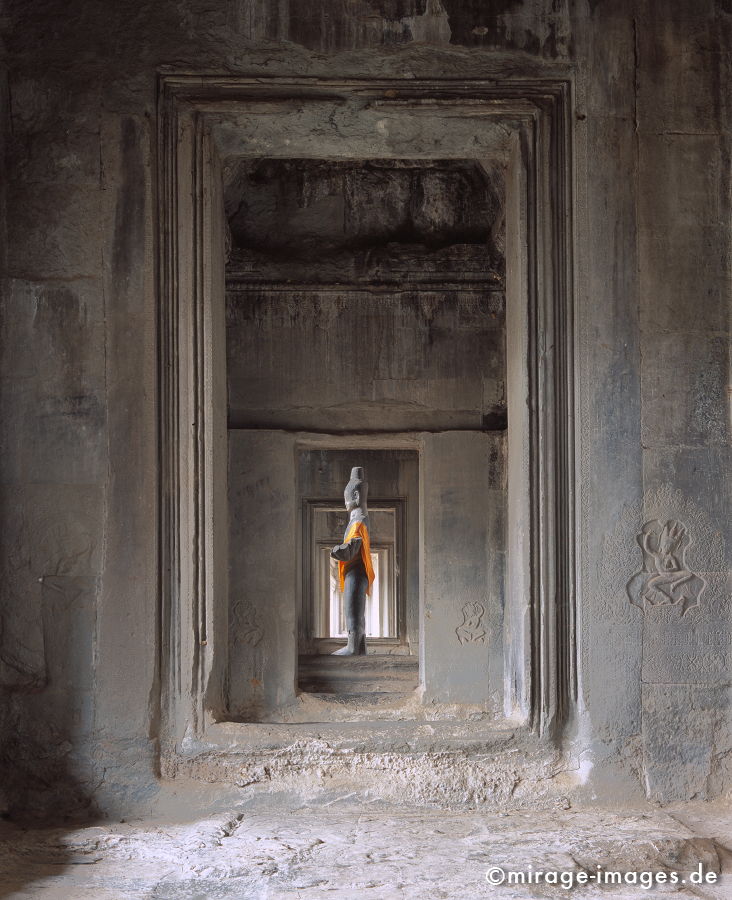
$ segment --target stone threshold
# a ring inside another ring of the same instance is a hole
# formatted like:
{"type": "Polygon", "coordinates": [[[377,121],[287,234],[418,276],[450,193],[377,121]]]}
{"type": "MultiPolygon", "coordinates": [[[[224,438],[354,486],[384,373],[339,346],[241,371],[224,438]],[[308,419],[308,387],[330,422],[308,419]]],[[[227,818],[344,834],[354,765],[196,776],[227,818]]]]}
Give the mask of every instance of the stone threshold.
{"type": "Polygon", "coordinates": [[[369,694],[398,694],[404,699],[419,686],[419,667],[417,658],[410,656],[402,656],[386,654],[370,654],[365,656],[343,657],[324,655],[300,656],[298,662],[298,685],[301,691],[316,694],[337,694],[350,697],[352,702],[357,703],[365,693],[367,702],[369,694]]]}

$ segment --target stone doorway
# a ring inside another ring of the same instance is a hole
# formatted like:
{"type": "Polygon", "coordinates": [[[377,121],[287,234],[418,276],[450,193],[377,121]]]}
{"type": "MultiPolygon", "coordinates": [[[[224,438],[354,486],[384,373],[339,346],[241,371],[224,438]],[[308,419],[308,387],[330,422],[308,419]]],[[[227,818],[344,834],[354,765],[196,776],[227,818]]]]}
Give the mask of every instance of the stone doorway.
{"type": "Polygon", "coordinates": [[[297,692],[335,695],[338,703],[367,701],[376,715],[374,694],[384,694],[390,711],[418,687],[417,659],[432,669],[442,659],[441,702],[467,702],[500,716],[502,707],[506,388],[505,341],[505,164],[433,159],[382,160],[236,159],[223,165],[224,197],[230,250],[226,270],[230,541],[229,714],[244,721],[293,715],[283,698],[292,695],[291,666],[294,639],[298,646],[297,692]],[[369,661],[322,658],[339,646],[336,633],[324,635],[318,606],[328,594],[318,553],[342,539],[342,483],[354,464],[364,465],[369,483],[374,559],[385,571],[375,585],[394,598],[394,633],[369,639],[369,661]],[[419,458],[444,470],[423,487],[434,499],[421,511],[419,458]],[[421,610],[420,583],[444,579],[440,595],[421,610]],[[319,506],[329,503],[335,529],[329,532],[319,506]],[[386,449],[362,446],[366,436],[386,449]],[[297,465],[296,492],[292,493],[293,465],[297,465]],[[341,441],[342,449],[328,448],[328,440],[341,441]],[[389,527],[388,509],[400,519],[389,527]],[[293,613],[297,614],[297,636],[291,628],[293,613]],[[429,653],[420,654],[421,636],[429,653]]]}
{"type": "MultiPolygon", "coordinates": [[[[292,650],[274,654],[278,669],[271,698],[238,721],[231,713],[231,586],[228,582],[230,487],[227,483],[226,434],[232,428],[250,433],[246,459],[269,459],[269,467],[293,471],[298,450],[410,450],[420,455],[421,577],[420,690],[414,718],[433,706],[452,706],[451,718],[462,726],[478,705],[478,720],[511,729],[531,727],[543,734],[556,733],[568,716],[574,696],[571,255],[570,140],[567,112],[568,84],[545,82],[350,84],[177,78],[165,78],[161,100],[162,217],[163,529],[166,536],[162,586],[163,720],[168,739],[233,743],[244,752],[257,739],[256,722],[282,722],[281,740],[292,740],[283,711],[297,702],[297,581],[286,586],[292,601],[276,622],[292,650]],[[302,168],[359,160],[391,170],[458,168],[504,173],[505,185],[505,407],[485,410],[471,447],[459,446],[465,427],[429,429],[421,422],[352,435],[328,424],[320,431],[304,421],[289,423],[291,438],[274,451],[265,432],[284,429],[275,405],[267,422],[246,421],[256,410],[226,404],[225,172],[234,160],[246,180],[259,165],[302,168]],[[443,564],[430,576],[424,570],[424,547],[439,547],[460,522],[455,516],[427,516],[424,510],[443,510],[450,491],[470,499],[476,472],[490,467],[491,453],[481,444],[486,431],[502,431],[508,409],[506,464],[495,487],[505,491],[506,544],[502,620],[497,628],[501,651],[488,655],[487,678],[474,674],[451,680],[454,659],[482,629],[481,598],[464,596],[452,580],[458,567],[443,564]],[[444,634],[455,634],[454,647],[445,653],[444,634]]],[[[268,486],[268,508],[291,509],[287,531],[297,543],[296,478],[268,486]]],[[[261,624],[249,621],[233,630],[259,644],[261,624]]],[[[317,721],[330,721],[319,709],[317,721]]]]}

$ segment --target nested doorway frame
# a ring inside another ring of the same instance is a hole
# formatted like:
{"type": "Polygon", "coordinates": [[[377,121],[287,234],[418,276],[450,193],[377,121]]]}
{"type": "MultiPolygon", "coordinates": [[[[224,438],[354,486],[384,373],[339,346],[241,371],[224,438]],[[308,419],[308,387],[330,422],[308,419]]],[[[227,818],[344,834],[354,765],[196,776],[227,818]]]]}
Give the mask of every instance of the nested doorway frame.
{"type": "MultiPolygon", "coordinates": [[[[482,118],[507,135],[507,238],[508,555],[504,636],[504,706],[507,719],[547,737],[560,736],[576,702],[574,366],[572,83],[569,79],[304,79],[276,77],[203,76],[187,72],[160,76],[158,102],[159,381],[160,551],[158,662],[160,739],[163,753],[178,751],[187,741],[202,741],[226,715],[227,582],[227,443],[224,299],[224,231],[221,160],[240,140],[244,156],[268,155],[252,141],[251,120],[263,109],[276,124],[278,106],[286,129],[286,113],[315,104],[351,107],[354,124],[361,111],[379,106],[396,119],[433,108],[464,122],[482,118]]],[[[458,158],[481,160],[468,145],[458,158]]]]}

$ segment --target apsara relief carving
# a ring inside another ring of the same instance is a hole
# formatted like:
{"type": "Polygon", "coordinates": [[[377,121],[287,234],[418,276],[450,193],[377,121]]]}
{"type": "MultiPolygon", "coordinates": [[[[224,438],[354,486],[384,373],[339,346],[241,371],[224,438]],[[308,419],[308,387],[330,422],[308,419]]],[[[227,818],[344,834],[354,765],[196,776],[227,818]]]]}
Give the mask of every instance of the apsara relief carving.
{"type": "Polygon", "coordinates": [[[486,634],[486,632],[482,625],[482,618],[485,612],[484,606],[478,602],[467,602],[462,608],[463,622],[455,629],[459,641],[461,645],[468,643],[483,642],[486,634]]]}
{"type": "Polygon", "coordinates": [[[626,589],[631,603],[644,610],[649,607],[678,605],[683,615],[690,609],[699,605],[701,596],[707,584],[704,579],[687,568],[685,560],[685,553],[690,541],[686,528],[680,521],[672,519],[663,524],[656,518],[645,524],[636,538],[643,553],[643,569],[634,575],[627,584],[626,589]]]}
{"type": "Polygon", "coordinates": [[[235,607],[236,629],[237,639],[251,647],[256,647],[265,635],[259,622],[257,614],[254,608],[247,604],[239,602],[235,607]]]}

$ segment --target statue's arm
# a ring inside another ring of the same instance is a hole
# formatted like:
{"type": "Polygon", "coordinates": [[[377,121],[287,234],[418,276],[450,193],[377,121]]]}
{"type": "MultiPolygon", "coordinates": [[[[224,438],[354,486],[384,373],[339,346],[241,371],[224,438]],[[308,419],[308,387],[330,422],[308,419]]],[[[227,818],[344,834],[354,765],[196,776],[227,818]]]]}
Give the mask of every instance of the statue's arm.
{"type": "Polygon", "coordinates": [[[350,562],[361,554],[362,538],[356,537],[345,543],[333,547],[330,553],[331,557],[339,561],[350,562]]]}

